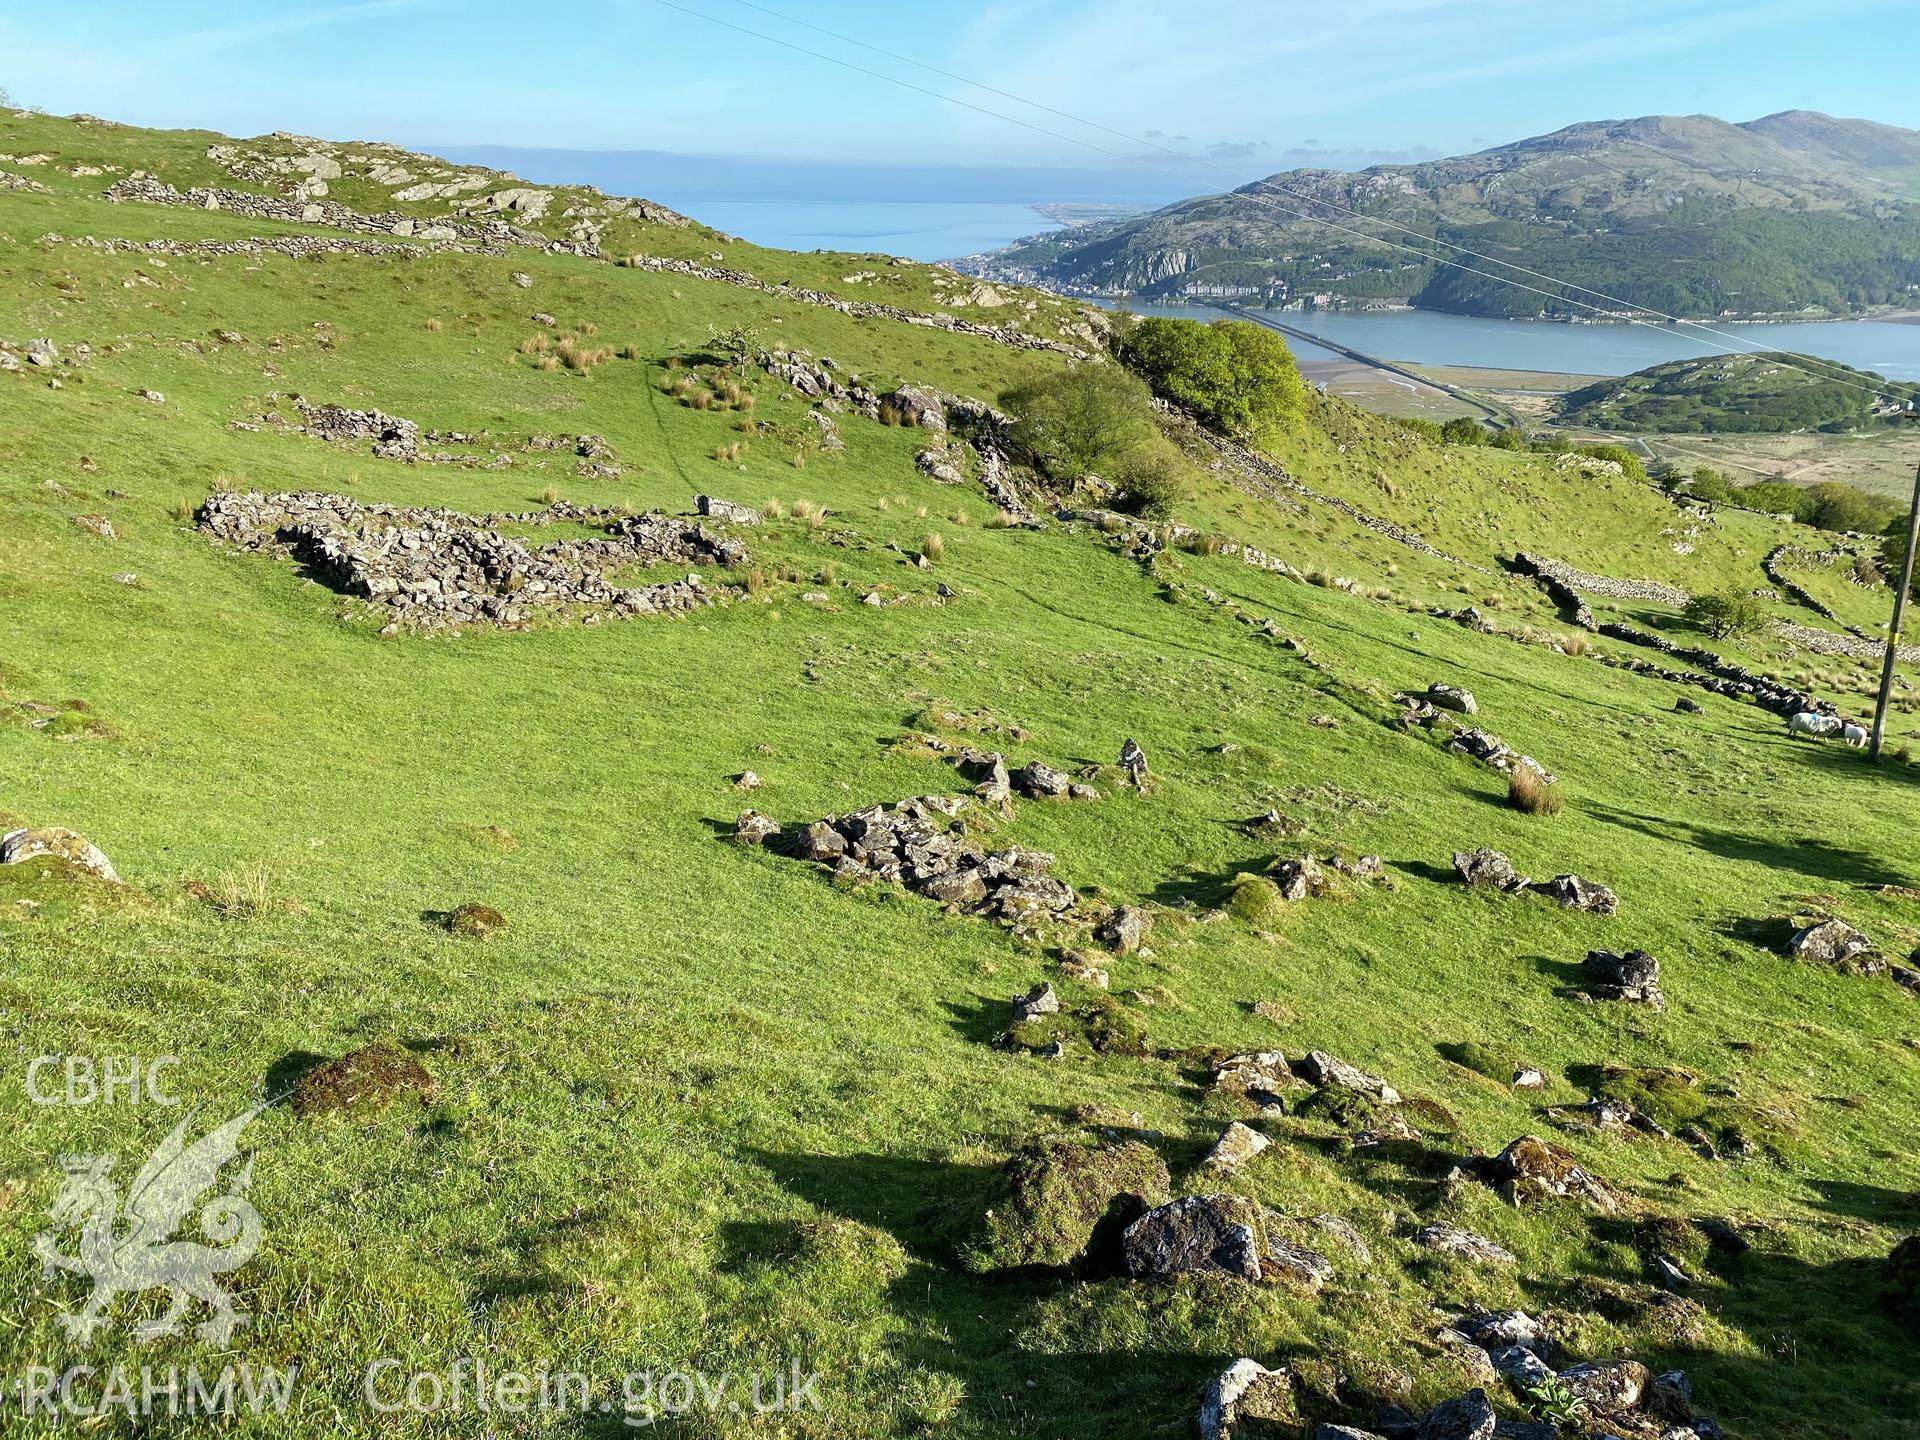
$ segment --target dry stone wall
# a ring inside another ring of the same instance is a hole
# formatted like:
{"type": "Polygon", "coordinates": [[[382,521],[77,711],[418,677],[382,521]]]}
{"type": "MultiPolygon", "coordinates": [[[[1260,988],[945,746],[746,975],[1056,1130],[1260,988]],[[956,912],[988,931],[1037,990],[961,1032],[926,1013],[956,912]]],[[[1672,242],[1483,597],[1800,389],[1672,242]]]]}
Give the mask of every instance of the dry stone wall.
{"type": "Polygon", "coordinates": [[[749,559],[744,545],[688,519],[566,504],[521,515],[470,515],[445,509],[366,504],[333,493],[217,493],[203,504],[197,520],[202,531],[240,548],[289,555],[333,589],[392,609],[388,631],[479,624],[522,626],[539,610],[586,609],[588,618],[679,613],[713,601],[697,574],[664,584],[624,586],[607,579],[608,572],[632,565],[738,566],[749,559]],[[602,524],[606,537],[536,545],[500,534],[499,525],[541,525],[559,520],[602,524]]]}

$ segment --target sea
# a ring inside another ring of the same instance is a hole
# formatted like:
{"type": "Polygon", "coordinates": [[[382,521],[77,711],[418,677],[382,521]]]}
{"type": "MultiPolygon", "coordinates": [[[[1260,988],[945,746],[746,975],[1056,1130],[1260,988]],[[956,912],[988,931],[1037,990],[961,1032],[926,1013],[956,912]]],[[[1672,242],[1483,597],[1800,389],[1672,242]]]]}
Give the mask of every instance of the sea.
{"type": "MultiPolygon", "coordinates": [[[[759,245],[804,251],[817,249],[897,255],[930,262],[969,257],[1060,226],[1034,206],[1080,204],[1150,208],[1184,197],[1180,180],[1157,172],[1011,165],[950,167],[683,155],[669,152],[541,150],[499,147],[432,146],[453,161],[508,170],[535,183],[596,185],[609,194],[642,195],[759,245]]],[[[1920,380],[1920,324],[1872,321],[1687,326],[1499,320],[1414,310],[1376,312],[1280,312],[1272,318],[1379,358],[1411,363],[1604,376],[1624,374],[1670,360],[1761,348],[1800,351],[1901,380],[1920,380]]],[[[1137,311],[1215,320],[1224,313],[1211,307],[1133,305],[1137,311]]],[[[1339,360],[1333,351],[1288,336],[1288,343],[1303,362],[1339,360]]]]}

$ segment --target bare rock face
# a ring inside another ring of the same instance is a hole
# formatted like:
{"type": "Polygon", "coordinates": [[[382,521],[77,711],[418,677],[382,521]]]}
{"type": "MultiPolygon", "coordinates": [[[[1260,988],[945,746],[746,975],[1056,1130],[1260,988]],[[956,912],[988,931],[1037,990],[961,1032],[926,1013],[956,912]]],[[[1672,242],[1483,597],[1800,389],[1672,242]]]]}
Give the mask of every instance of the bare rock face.
{"type": "Polygon", "coordinates": [[[1023,794],[1033,798],[1058,798],[1067,796],[1072,783],[1068,775],[1056,768],[1039,761],[1030,761],[1013,778],[1014,785],[1023,794]]]}
{"type": "Polygon", "coordinates": [[[1215,1273],[1257,1282],[1263,1276],[1262,1253],[1265,1248],[1265,1222],[1258,1203],[1238,1195],[1215,1194],[1187,1196],[1150,1210],[1127,1228],[1122,1238],[1125,1272],[1135,1278],[1165,1277],[1185,1273],[1215,1273]]]}
{"type": "Polygon", "coordinates": [[[1347,1062],[1325,1052],[1309,1052],[1297,1068],[1298,1073],[1312,1084],[1324,1088],[1330,1087],[1350,1090],[1365,1094],[1386,1105],[1399,1104],[1401,1098],[1398,1092],[1383,1080],[1360,1070],[1347,1062]]]}
{"type": "Polygon", "coordinates": [[[1233,1121],[1205,1158],[1206,1165],[1225,1171],[1237,1170],[1269,1147],[1271,1143],[1267,1136],[1238,1121],[1233,1121]]]}
{"type": "Polygon", "coordinates": [[[1438,708],[1469,715],[1477,714],[1477,702],[1471,692],[1460,687],[1442,683],[1430,684],[1424,697],[1428,704],[1438,708]]]}
{"type": "Polygon", "coordinates": [[[886,398],[885,402],[900,419],[901,423],[932,431],[945,431],[947,427],[946,411],[940,400],[928,391],[911,386],[901,386],[886,398]]]}
{"type": "Polygon", "coordinates": [[[1273,879],[1283,899],[1293,902],[1326,894],[1331,886],[1324,869],[1315,857],[1309,854],[1280,860],[1273,867],[1273,879]]]}
{"type": "Polygon", "coordinates": [[[781,827],[768,817],[751,809],[740,811],[733,839],[738,843],[748,845],[764,845],[781,834],[781,827]]]}
{"type": "Polygon", "coordinates": [[[1139,789],[1149,777],[1149,768],[1146,756],[1141,746],[1131,737],[1124,742],[1117,761],[1122,770],[1126,772],[1129,782],[1139,789]]]}
{"type": "Polygon", "coordinates": [[[1512,1265],[1516,1258],[1510,1251],[1476,1232],[1442,1222],[1425,1225],[1414,1235],[1415,1243],[1426,1249],[1466,1260],[1476,1264],[1512,1265]]]}
{"type": "Polygon", "coordinates": [[[53,856],[71,869],[82,871],[114,884],[121,883],[118,875],[104,853],[76,832],[60,827],[27,827],[11,830],[0,836],[0,864],[18,864],[43,856],[53,856]]]}
{"type": "Polygon", "coordinates": [[[1093,932],[1096,939],[1118,954],[1127,955],[1138,951],[1152,930],[1153,920],[1151,913],[1138,906],[1121,906],[1093,932]]]}
{"type": "Polygon", "coordinates": [[[1493,1440],[1497,1417],[1484,1390],[1476,1388],[1457,1398],[1445,1402],[1431,1410],[1422,1421],[1417,1432],[1417,1440],[1493,1440]]]}
{"type": "Polygon", "coordinates": [[[1042,982],[1023,995],[1014,997],[1012,1001],[1013,1017],[1016,1023],[1023,1022],[1048,1015],[1058,1014],[1061,1008],[1058,996],[1050,983],[1042,982]]]}
{"type": "Polygon", "coordinates": [[[1608,1415],[1626,1415],[1636,1408],[1647,1393],[1652,1381],[1652,1374],[1646,1365],[1634,1360],[1613,1360],[1579,1364],[1561,1371],[1558,1378],[1593,1410],[1608,1415]]]}
{"type": "Polygon", "coordinates": [[[1282,1092],[1297,1082],[1283,1052],[1263,1051],[1238,1054],[1230,1057],[1215,1070],[1213,1088],[1220,1093],[1242,1097],[1265,1110],[1283,1110],[1282,1092]]]}
{"type": "Polygon", "coordinates": [[[757,526],[762,518],[760,511],[750,506],[702,494],[695,497],[696,510],[702,516],[744,526],[757,526]]]}

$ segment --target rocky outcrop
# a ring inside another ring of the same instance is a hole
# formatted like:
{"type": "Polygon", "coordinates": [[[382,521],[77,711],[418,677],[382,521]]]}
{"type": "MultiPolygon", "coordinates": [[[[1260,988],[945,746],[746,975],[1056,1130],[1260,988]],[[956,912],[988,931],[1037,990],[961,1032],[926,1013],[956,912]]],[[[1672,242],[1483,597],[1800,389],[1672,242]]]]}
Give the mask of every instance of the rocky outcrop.
{"type": "Polygon", "coordinates": [[[0,836],[0,865],[18,864],[43,857],[52,857],[68,870],[86,873],[112,884],[120,883],[118,875],[104,853],[78,833],[61,827],[44,826],[16,828],[0,836]]]}
{"type": "Polygon", "coordinates": [[[737,566],[746,563],[748,553],[738,541],[715,535],[694,522],[656,514],[638,516],[562,504],[528,516],[472,516],[449,510],[362,504],[346,497],[316,492],[262,494],[229,492],[210,496],[197,515],[201,530],[232,545],[290,555],[339,592],[388,607],[394,612],[392,627],[432,628],[475,623],[524,624],[535,611],[582,607],[594,615],[632,616],[677,613],[713,600],[697,577],[639,588],[616,585],[605,573],[631,565],[737,566]],[[556,519],[596,521],[606,528],[605,538],[561,541],[535,547],[491,528],[500,522],[549,523],[556,519]]]}
{"type": "Polygon", "coordinates": [[[1586,990],[1593,998],[1647,1004],[1657,1009],[1663,1007],[1664,1001],[1659,984],[1660,967],[1656,958],[1642,950],[1632,950],[1623,955],[1604,950],[1589,951],[1581,967],[1586,990]]]}

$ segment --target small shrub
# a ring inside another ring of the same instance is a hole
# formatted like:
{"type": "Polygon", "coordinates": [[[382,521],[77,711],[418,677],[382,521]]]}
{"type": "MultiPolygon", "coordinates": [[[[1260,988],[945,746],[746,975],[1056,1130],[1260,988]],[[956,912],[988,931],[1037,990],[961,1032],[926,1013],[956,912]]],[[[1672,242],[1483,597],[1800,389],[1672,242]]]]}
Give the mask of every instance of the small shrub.
{"type": "Polygon", "coordinates": [[[930,532],[923,537],[921,548],[921,553],[931,562],[938,562],[945,558],[944,540],[939,534],[930,532]]]}
{"type": "Polygon", "coordinates": [[[1509,775],[1508,806],[1523,813],[1539,816],[1554,816],[1562,813],[1564,798],[1557,783],[1552,782],[1528,765],[1516,763],[1509,775]]]}
{"type": "Polygon", "coordinates": [[[1571,656],[1583,656],[1591,650],[1591,639],[1583,632],[1573,632],[1560,637],[1559,646],[1564,653],[1571,656]]]}
{"type": "Polygon", "coordinates": [[[958,527],[965,528],[971,526],[971,517],[968,511],[962,510],[956,510],[948,518],[951,523],[958,527]]]}
{"type": "Polygon", "coordinates": [[[443,324],[441,320],[437,318],[429,318],[425,323],[425,329],[430,333],[439,333],[443,328],[443,324]]]}
{"type": "Polygon", "coordinates": [[[779,499],[770,497],[762,506],[762,514],[765,519],[780,519],[785,518],[787,511],[786,506],[779,499]]]}
{"type": "Polygon", "coordinates": [[[560,494],[556,487],[549,485],[542,490],[540,498],[543,504],[550,507],[557,503],[560,498],[560,494]]]}

